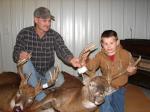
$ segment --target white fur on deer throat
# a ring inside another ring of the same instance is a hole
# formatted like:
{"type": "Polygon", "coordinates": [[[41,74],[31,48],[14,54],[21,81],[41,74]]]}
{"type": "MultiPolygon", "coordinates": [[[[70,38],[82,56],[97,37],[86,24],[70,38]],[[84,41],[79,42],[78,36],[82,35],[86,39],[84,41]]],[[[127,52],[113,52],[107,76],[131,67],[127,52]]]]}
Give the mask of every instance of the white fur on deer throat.
{"type": "Polygon", "coordinates": [[[96,106],[96,104],[87,100],[83,100],[85,101],[82,101],[83,106],[86,108],[95,108],[96,106]]]}
{"type": "Polygon", "coordinates": [[[12,99],[10,103],[11,110],[12,109],[16,106],[20,106],[21,110],[23,110],[23,106],[22,103],[15,104],[15,99],[12,99]]]}
{"type": "Polygon", "coordinates": [[[11,110],[12,109],[15,107],[15,100],[13,98],[10,103],[11,110]]]}

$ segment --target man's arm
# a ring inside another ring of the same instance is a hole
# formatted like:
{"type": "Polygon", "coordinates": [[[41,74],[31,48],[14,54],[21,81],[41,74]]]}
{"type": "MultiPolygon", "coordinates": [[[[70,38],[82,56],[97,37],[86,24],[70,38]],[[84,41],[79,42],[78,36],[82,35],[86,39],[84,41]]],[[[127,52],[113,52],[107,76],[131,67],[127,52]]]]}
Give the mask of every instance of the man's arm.
{"type": "Polygon", "coordinates": [[[17,63],[19,59],[20,53],[22,51],[24,51],[24,43],[25,45],[24,40],[24,36],[22,32],[18,32],[20,33],[17,35],[16,41],[13,52],[13,59],[15,63],[17,63]]]}
{"type": "Polygon", "coordinates": [[[56,53],[59,58],[66,63],[72,65],[74,67],[80,67],[79,59],[73,56],[73,55],[70,50],[69,50],[65,44],[63,39],[62,38],[59,34],[56,34],[55,43],[54,41],[55,49],[56,53]]]}

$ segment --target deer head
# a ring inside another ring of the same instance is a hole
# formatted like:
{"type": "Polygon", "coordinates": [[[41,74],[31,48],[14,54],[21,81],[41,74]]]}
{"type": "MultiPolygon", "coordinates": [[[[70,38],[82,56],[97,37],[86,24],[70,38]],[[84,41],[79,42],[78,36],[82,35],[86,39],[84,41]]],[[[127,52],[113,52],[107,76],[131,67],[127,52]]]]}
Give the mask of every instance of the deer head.
{"type": "Polygon", "coordinates": [[[108,81],[107,83],[106,79],[101,76],[88,77],[88,76],[84,74],[83,77],[83,85],[84,83],[83,91],[85,92],[83,92],[86,99],[88,99],[88,100],[96,105],[100,105],[104,100],[105,94],[105,92],[109,86],[108,81]]]}
{"type": "MultiPolygon", "coordinates": [[[[39,83],[35,86],[37,87],[33,87],[28,84],[28,80],[32,74],[31,74],[27,77],[26,78],[22,71],[23,67],[23,65],[28,61],[26,60],[22,60],[24,61],[20,61],[17,65],[18,74],[19,74],[21,81],[19,87],[19,88],[16,95],[14,97],[12,101],[13,103],[14,101],[15,105],[14,107],[20,106],[21,108],[21,110],[28,110],[34,102],[35,97],[41,90],[42,92],[43,86],[41,84],[41,82],[37,82],[39,83]]],[[[51,77],[49,81],[48,80],[48,85],[50,86],[54,84],[57,78],[60,71],[59,68],[59,66],[57,66],[54,71],[52,75],[50,73],[50,77],[51,77]]]]}
{"type": "MultiPolygon", "coordinates": [[[[104,99],[104,95],[107,88],[108,88],[108,84],[106,80],[104,80],[106,79],[100,76],[95,76],[90,78],[86,73],[82,73],[84,88],[83,86],[84,95],[86,98],[87,100],[88,98],[88,102],[92,102],[93,104],[98,105],[102,103],[104,99]]],[[[95,45],[92,43],[91,43],[87,45],[81,52],[79,56],[79,58],[81,63],[85,61],[86,61],[86,58],[87,60],[89,54],[93,51],[95,50],[95,45]]],[[[87,101],[83,100],[85,101],[83,101],[84,105],[86,105],[87,101]]]]}

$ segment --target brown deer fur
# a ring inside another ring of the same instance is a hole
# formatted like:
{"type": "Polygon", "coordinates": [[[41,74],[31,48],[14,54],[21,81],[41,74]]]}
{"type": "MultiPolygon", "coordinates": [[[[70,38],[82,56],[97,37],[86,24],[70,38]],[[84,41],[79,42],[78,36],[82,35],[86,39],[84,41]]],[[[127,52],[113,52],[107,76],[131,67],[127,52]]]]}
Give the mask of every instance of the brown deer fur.
{"type": "MultiPolygon", "coordinates": [[[[93,112],[97,109],[97,105],[96,105],[91,108],[85,108],[83,105],[83,101],[91,101],[90,96],[90,94],[92,95],[96,93],[89,93],[93,91],[89,91],[89,89],[88,89],[91,83],[92,82],[96,83],[96,91],[97,89],[99,93],[100,91],[99,95],[104,93],[108,85],[107,81],[102,78],[103,77],[98,76],[94,77],[95,78],[90,79],[90,81],[89,85],[84,86],[82,82],[78,79],[71,75],[66,73],[63,73],[65,78],[65,82],[64,83],[61,87],[54,90],[55,91],[50,91],[45,99],[44,99],[40,102],[32,106],[30,111],[38,108],[39,107],[48,103],[56,110],[62,112],[93,112]]],[[[104,96],[97,96],[99,97],[98,101],[99,103],[98,105],[102,103],[104,98],[102,97],[104,96]]],[[[96,97],[93,97],[93,103],[96,99],[96,97]]]]}
{"type": "Polygon", "coordinates": [[[11,112],[10,105],[9,105],[12,98],[16,93],[19,87],[20,80],[19,76],[15,73],[11,72],[2,72],[4,73],[0,73],[0,101],[1,99],[0,104],[0,111],[9,112],[9,111],[11,112]]]}

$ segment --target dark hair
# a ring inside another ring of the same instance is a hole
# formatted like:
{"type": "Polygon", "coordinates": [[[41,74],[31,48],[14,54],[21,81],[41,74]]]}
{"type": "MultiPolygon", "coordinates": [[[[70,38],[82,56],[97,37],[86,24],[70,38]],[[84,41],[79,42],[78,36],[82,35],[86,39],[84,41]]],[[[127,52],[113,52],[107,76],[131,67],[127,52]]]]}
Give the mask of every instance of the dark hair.
{"type": "Polygon", "coordinates": [[[106,30],[102,33],[101,38],[101,42],[102,40],[102,38],[108,38],[113,36],[117,39],[115,40],[118,40],[118,37],[116,32],[112,30],[106,30]]]}

